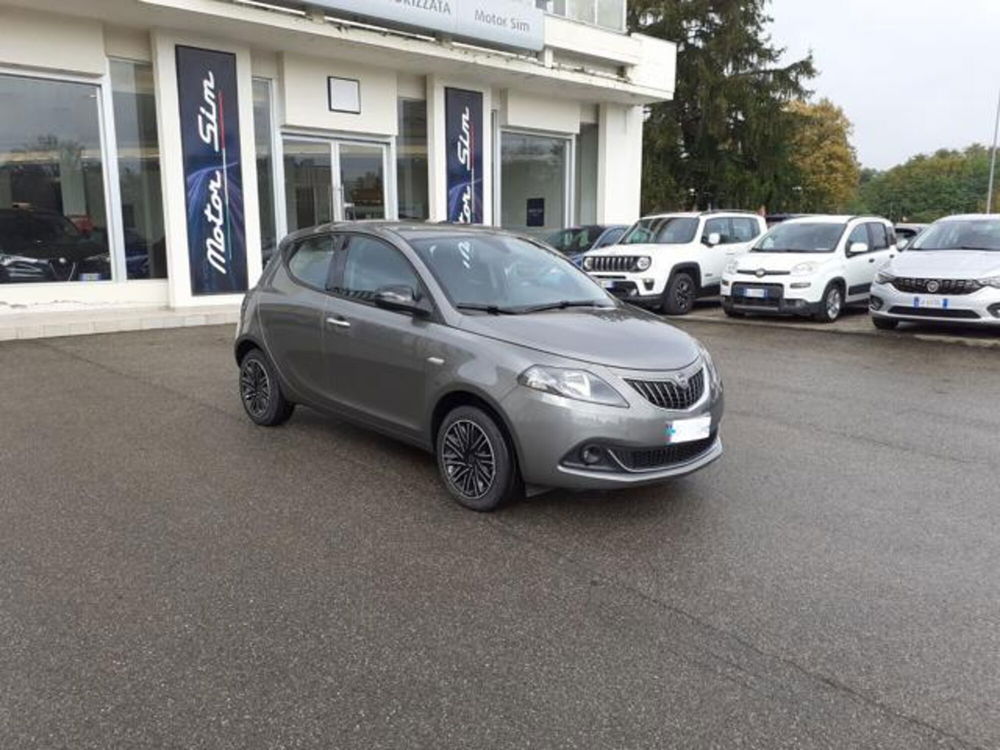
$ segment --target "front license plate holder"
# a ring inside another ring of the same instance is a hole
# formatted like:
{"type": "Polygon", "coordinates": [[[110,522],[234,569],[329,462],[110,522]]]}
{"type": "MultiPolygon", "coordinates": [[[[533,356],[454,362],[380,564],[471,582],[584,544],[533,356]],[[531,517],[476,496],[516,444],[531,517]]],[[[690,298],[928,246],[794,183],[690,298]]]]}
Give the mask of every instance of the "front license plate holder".
{"type": "Polygon", "coordinates": [[[942,309],[949,309],[949,300],[946,298],[929,298],[915,297],[913,301],[913,308],[919,308],[942,309]]]}
{"type": "Polygon", "coordinates": [[[614,280],[601,280],[601,285],[604,289],[609,290],[613,290],[615,287],[617,282],[614,280]]]}
{"type": "Polygon", "coordinates": [[[708,439],[711,435],[711,416],[706,416],[687,419],[675,420],[666,425],[666,443],[671,444],[681,444],[708,439]]]}
{"type": "Polygon", "coordinates": [[[767,299],[769,290],[761,288],[742,288],[742,296],[750,298],[761,299],[767,299]]]}

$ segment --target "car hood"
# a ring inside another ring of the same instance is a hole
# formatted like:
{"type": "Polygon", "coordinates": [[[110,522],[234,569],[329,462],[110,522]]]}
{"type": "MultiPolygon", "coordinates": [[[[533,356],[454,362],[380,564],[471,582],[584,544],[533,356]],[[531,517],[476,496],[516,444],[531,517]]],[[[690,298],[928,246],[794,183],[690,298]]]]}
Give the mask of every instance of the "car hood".
{"type": "Polygon", "coordinates": [[[787,272],[801,263],[810,262],[822,264],[835,258],[835,253],[775,253],[753,252],[740,255],[737,259],[739,270],[753,272],[762,269],[769,271],[778,271],[787,272]]]}
{"type": "Polygon", "coordinates": [[[888,268],[891,273],[903,277],[957,279],[978,279],[1000,275],[1000,251],[967,251],[953,250],[933,251],[910,250],[902,253],[890,263],[888,268]]]}
{"type": "Polygon", "coordinates": [[[474,315],[465,317],[462,325],[464,329],[490,338],[556,355],[615,368],[638,370],[673,370],[688,366],[699,357],[698,344],[692,337],[651,314],[623,305],[614,308],[598,309],[583,308],[552,311],[513,316],[474,315]]]}

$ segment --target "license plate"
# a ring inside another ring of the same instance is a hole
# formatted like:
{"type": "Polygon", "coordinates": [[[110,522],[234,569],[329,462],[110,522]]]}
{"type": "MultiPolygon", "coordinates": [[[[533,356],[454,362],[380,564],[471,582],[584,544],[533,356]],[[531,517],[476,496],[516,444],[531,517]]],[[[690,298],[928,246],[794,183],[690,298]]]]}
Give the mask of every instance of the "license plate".
{"type": "Polygon", "coordinates": [[[711,434],[711,416],[693,418],[674,421],[668,424],[666,430],[667,444],[673,444],[688,443],[709,438],[711,434]]]}
{"type": "Polygon", "coordinates": [[[920,308],[949,309],[949,300],[946,298],[925,298],[915,297],[913,301],[913,308],[920,308]]]}
{"type": "Polygon", "coordinates": [[[752,288],[742,288],[742,295],[745,297],[762,299],[766,299],[768,295],[768,291],[766,289],[752,288]]]}
{"type": "Polygon", "coordinates": [[[611,290],[615,287],[616,283],[614,280],[602,280],[601,283],[602,287],[607,290],[611,290]]]}
{"type": "Polygon", "coordinates": [[[102,280],[102,275],[99,273],[80,273],[79,277],[81,281],[98,281],[102,280]]]}

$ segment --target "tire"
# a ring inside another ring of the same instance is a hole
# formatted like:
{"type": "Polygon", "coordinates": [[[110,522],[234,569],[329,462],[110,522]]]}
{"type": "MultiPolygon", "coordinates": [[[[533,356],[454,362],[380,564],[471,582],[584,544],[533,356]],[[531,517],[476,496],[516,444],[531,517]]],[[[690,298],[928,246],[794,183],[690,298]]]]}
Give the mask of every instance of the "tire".
{"type": "Polygon", "coordinates": [[[831,282],[826,288],[821,299],[819,311],[813,316],[816,321],[824,323],[831,323],[838,319],[843,311],[845,303],[844,293],[841,286],[836,282],[831,282]]]}
{"type": "Polygon", "coordinates": [[[888,331],[894,330],[899,326],[899,321],[895,319],[878,316],[872,316],[872,323],[876,329],[888,331]]]}
{"type": "Polygon", "coordinates": [[[461,406],[451,411],[443,421],[437,435],[435,452],[442,481],[453,498],[466,508],[480,512],[492,512],[521,494],[521,480],[514,453],[501,428],[491,416],[481,409],[471,406],[461,406]]]}
{"type": "Polygon", "coordinates": [[[282,392],[275,369],[265,354],[259,349],[252,349],[243,358],[240,363],[239,389],[241,401],[248,416],[257,425],[269,427],[278,426],[288,421],[294,410],[294,404],[289,403],[282,392]]]}
{"type": "Polygon", "coordinates": [[[691,311],[697,298],[698,289],[692,276],[686,272],[678,272],[671,277],[663,293],[662,309],[665,314],[672,315],[686,315],[691,311]]]}

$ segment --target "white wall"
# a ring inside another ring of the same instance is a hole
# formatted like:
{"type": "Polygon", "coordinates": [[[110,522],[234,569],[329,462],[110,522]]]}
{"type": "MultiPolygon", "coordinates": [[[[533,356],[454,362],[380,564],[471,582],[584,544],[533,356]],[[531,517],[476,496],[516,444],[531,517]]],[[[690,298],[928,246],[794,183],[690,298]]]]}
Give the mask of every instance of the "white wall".
{"type": "Polygon", "coordinates": [[[338,60],[283,54],[282,59],[282,74],[285,128],[331,131],[388,136],[396,135],[398,130],[397,107],[397,75],[395,71],[357,65],[338,60]],[[330,111],[328,96],[328,80],[331,76],[358,80],[360,84],[361,112],[357,114],[330,111]]]}
{"type": "Polygon", "coordinates": [[[599,223],[612,223],[629,224],[639,218],[641,191],[643,119],[643,107],[612,104],[604,104],[600,106],[599,125],[599,155],[597,197],[597,219],[599,223]]]}
{"type": "Polygon", "coordinates": [[[97,76],[103,75],[105,68],[104,39],[102,25],[98,22],[43,14],[0,6],[0,64],[12,63],[17,65],[97,76]]]}

